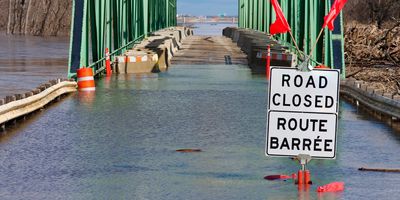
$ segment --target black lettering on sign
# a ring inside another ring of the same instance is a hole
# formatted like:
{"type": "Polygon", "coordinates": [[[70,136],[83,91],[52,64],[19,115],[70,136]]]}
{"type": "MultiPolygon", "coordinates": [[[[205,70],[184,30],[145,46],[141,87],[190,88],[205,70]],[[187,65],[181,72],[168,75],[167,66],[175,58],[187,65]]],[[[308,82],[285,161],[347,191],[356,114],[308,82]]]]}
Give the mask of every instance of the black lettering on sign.
{"type": "Polygon", "coordinates": [[[331,108],[335,105],[335,101],[333,97],[329,96],[319,95],[313,95],[307,94],[303,96],[299,94],[295,94],[292,96],[285,94],[276,93],[272,95],[272,103],[274,106],[293,107],[298,107],[303,106],[307,108],[331,108]]]}
{"type": "Polygon", "coordinates": [[[323,127],[327,126],[326,125],[328,121],[326,120],[320,120],[319,123],[319,132],[327,132],[327,129],[323,127]]]}
{"type": "Polygon", "coordinates": [[[279,142],[278,144],[279,140],[277,137],[271,137],[270,142],[270,149],[277,149],[279,146],[279,142]]]}
{"type": "Polygon", "coordinates": [[[322,140],[318,138],[320,138],[320,136],[319,136],[315,139],[314,140],[314,151],[323,151],[321,150],[323,149],[319,148],[320,142],[322,142],[322,140]]]}
{"type": "Polygon", "coordinates": [[[332,152],[333,151],[332,148],[330,148],[328,147],[332,145],[330,144],[334,141],[328,139],[326,141],[325,139],[324,146],[324,151],[327,151],[332,152]]]}
{"type": "Polygon", "coordinates": [[[285,87],[285,82],[287,85],[287,87],[290,87],[289,80],[290,82],[290,75],[286,74],[282,74],[282,87],[285,87]]]}
{"type": "Polygon", "coordinates": [[[306,78],[300,75],[295,75],[293,79],[292,80],[289,74],[282,74],[282,81],[281,83],[282,87],[291,87],[291,83],[296,87],[301,88],[299,87],[310,88],[317,88],[322,89],[326,88],[328,84],[328,80],[327,77],[323,76],[319,76],[317,80],[317,77],[309,76],[306,78]],[[318,81],[318,83],[315,82],[318,81]]]}
{"type": "Polygon", "coordinates": [[[277,129],[277,130],[281,130],[280,128],[281,126],[283,130],[287,130],[285,129],[286,119],[284,118],[278,118],[277,129]]]}
{"type": "Polygon", "coordinates": [[[311,140],[306,138],[304,139],[303,140],[303,151],[306,150],[307,147],[308,151],[312,150],[311,149],[310,145],[311,147],[311,140]]]}
{"type": "Polygon", "coordinates": [[[309,119],[303,120],[304,119],[300,119],[300,124],[299,122],[300,130],[305,131],[307,131],[309,126],[309,119]],[[303,123],[304,122],[306,123],[303,123]]]}
{"type": "Polygon", "coordinates": [[[303,83],[303,77],[300,75],[296,75],[294,79],[294,85],[297,87],[301,87],[303,83]]]}
{"type": "Polygon", "coordinates": [[[315,131],[316,129],[316,124],[318,121],[318,119],[310,119],[310,121],[312,124],[312,131],[315,131]]]}
{"type": "Polygon", "coordinates": [[[307,88],[309,88],[311,85],[312,88],[316,88],[316,86],[314,80],[312,76],[310,76],[307,82],[306,87],[307,88]]]}
{"type": "Polygon", "coordinates": [[[290,106],[291,105],[286,102],[287,98],[286,99],[286,94],[283,94],[283,106],[290,107],[290,106]]]}
{"type": "Polygon", "coordinates": [[[288,150],[317,151],[322,152],[320,151],[331,152],[333,151],[332,146],[333,140],[329,139],[321,139],[319,135],[318,137],[314,139],[304,138],[285,138],[287,137],[282,138],[272,137],[270,139],[270,149],[288,150]]]}
{"type": "Polygon", "coordinates": [[[316,95],[315,98],[315,107],[318,108],[322,108],[323,107],[322,102],[322,100],[323,96],[321,95],[316,95]]]}
{"type": "Polygon", "coordinates": [[[325,108],[331,108],[334,104],[334,99],[330,96],[326,96],[325,103],[325,108]]]}
{"type": "Polygon", "coordinates": [[[288,125],[289,129],[293,131],[297,129],[297,123],[296,119],[292,118],[288,120],[290,121],[289,122],[288,125]]]}
{"type": "Polygon", "coordinates": [[[300,146],[299,148],[300,144],[300,141],[301,143],[300,139],[296,138],[293,138],[292,141],[292,150],[294,150],[296,146],[297,151],[298,150],[300,150],[300,146]]]}
{"type": "Polygon", "coordinates": [[[280,97],[281,95],[279,93],[275,93],[277,94],[274,94],[272,100],[273,98],[273,103],[275,106],[279,106],[280,104],[280,103],[276,101],[276,97],[280,97]]]}
{"type": "Polygon", "coordinates": [[[321,89],[326,88],[326,87],[328,83],[328,81],[326,77],[324,76],[320,76],[319,79],[319,88],[321,89]]]}
{"type": "Polygon", "coordinates": [[[328,120],[324,119],[308,119],[298,118],[300,119],[294,118],[287,119],[280,117],[278,118],[277,119],[277,130],[282,130],[301,131],[326,132],[328,131],[326,125],[327,127],[328,120]]]}
{"type": "Polygon", "coordinates": [[[306,107],[310,107],[312,105],[312,101],[311,100],[312,96],[310,95],[306,95],[304,99],[305,99],[304,107],[305,106],[306,107]]]}
{"type": "Polygon", "coordinates": [[[282,144],[280,148],[282,150],[284,148],[288,149],[289,151],[290,149],[287,138],[285,137],[282,142],[282,144]]]}
{"type": "Polygon", "coordinates": [[[297,94],[293,96],[292,100],[292,104],[297,107],[298,106],[301,104],[301,96],[297,94]]]}

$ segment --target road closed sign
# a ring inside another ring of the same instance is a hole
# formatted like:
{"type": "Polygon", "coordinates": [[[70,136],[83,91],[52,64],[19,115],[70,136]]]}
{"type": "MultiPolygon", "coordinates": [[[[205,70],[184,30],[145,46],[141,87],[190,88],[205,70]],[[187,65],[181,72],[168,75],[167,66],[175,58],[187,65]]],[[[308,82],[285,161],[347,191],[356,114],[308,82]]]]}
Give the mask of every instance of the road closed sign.
{"type": "Polygon", "coordinates": [[[314,158],[333,159],[336,157],[336,142],[338,114],[340,70],[334,70],[316,69],[309,72],[303,72],[293,68],[281,68],[273,67],[271,70],[271,77],[269,87],[266,144],[266,156],[297,156],[301,154],[309,155],[314,158]]]}

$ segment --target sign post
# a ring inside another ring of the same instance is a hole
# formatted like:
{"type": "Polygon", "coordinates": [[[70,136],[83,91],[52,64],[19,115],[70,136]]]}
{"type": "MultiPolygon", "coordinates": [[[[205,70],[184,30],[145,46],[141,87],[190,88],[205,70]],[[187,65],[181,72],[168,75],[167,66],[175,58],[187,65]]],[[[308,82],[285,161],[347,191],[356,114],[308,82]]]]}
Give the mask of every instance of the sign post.
{"type": "Polygon", "coordinates": [[[268,108],[266,138],[266,156],[285,156],[296,157],[300,162],[304,172],[306,163],[312,159],[336,159],[336,139],[338,122],[339,94],[340,74],[339,70],[323,69],[315,69],[311,71],[301,71],[295,68],[275,67],[271,67],[268,102],[268,108]]]}

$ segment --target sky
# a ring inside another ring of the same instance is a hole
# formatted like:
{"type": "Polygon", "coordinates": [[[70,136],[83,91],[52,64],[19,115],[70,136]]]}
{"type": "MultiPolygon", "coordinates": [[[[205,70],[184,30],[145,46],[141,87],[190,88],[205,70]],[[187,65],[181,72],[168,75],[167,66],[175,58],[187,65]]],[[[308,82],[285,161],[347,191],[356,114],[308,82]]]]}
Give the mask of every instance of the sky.
{"type": "Polygon", "coordinates": [[[231,16],[237,16],[238,8],[238,0],[177,0],[178,7],[177,9],[178,14],[187,14],[197,16],[213,15],[217,15],[226,13],[226,15],[231,16]]]}

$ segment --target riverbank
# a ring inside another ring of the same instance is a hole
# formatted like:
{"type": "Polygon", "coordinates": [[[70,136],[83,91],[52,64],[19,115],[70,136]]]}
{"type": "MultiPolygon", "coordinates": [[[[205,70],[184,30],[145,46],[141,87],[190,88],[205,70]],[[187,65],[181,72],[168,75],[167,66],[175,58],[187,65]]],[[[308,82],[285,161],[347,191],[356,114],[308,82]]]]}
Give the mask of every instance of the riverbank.
{"type": "Polygon", "coordinates": [[[368,25],[352,22],[345,25],[345,47],[346,69],[346,78],[355,78],[355,79],[366,82],[372,87],[385,93],[396,94],[400,94],[400,84],[399,80],[400,74],[400,24],[394,24],[386,28],[378,29],[378,27],[374,25],[368,25]]]}

